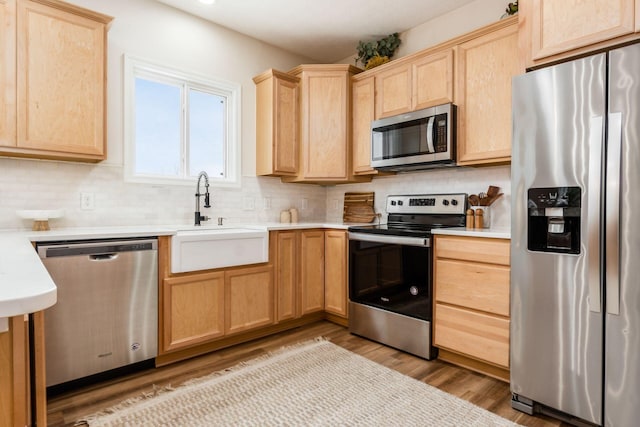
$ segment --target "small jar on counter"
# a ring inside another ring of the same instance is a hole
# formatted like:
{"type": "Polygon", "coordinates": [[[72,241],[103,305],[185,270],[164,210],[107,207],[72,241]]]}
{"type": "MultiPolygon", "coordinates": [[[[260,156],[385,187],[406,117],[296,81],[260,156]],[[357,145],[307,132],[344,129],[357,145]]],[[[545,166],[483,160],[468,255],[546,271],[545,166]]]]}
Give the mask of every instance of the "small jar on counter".
{"type": "Polygon", "coordinates": [[[290,223],[291,221],[291,214],[289,210],[282,210],[280,214],[280,222],[283,223],[290,223]]]}
{"type": "Polygon", "coordinates": [[[475,227],[474,218],[474,212],[472,209],[468,209],[466,212],[466,228],[471,229],[472,229],[475,227]]]}

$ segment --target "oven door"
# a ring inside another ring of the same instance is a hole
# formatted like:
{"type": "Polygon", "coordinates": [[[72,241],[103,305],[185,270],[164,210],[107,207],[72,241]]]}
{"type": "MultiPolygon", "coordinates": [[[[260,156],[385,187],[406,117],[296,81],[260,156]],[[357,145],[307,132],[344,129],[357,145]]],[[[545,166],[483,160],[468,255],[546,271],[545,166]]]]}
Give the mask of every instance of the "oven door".
{"type": "Polygon", "coordinates": [[[403,237],[349,232],[349,298],[353,302],[378,308],[407,316],[430,321],[432,309],[432,252],[429,238],[403,237]]]}

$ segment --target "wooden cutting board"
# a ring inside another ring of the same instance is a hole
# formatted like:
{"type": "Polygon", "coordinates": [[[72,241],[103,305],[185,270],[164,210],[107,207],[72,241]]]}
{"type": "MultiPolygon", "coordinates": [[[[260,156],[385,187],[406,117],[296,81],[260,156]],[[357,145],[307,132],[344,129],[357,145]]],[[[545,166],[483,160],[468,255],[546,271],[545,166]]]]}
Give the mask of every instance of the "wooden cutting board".
{"type": "Polygon", "coordinates": [[[374,192],[347,192],[344,196],[343,222],[359,222],[368,223],[373,221],[376,217],[374,206],[374,192]]]}

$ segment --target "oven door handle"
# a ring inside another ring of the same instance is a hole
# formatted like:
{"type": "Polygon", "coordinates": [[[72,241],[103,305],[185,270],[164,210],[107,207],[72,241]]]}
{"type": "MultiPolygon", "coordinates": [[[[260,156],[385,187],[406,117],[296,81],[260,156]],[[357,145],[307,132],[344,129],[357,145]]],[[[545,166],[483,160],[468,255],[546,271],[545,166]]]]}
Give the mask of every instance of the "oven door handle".
{"type": "Polygon", "coordinates": [[[348,232],[348,236],[349,240],[391,244],[424,247],[430,247],[430,238],[407,237],[401,236],[396,236],[373,234],[352,232],[348,232]]]}

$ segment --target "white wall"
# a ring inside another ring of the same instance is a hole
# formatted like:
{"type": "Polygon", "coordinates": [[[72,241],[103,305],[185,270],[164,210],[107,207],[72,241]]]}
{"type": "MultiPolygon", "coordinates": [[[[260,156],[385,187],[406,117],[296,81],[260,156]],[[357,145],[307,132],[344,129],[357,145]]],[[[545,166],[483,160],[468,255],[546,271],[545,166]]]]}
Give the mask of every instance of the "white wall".
{"type": "MultiPolygon", "coordinates": [[[[284,70],[309,61],[151,0],[69,0],[75,4],[115,17],[109,32],[108,74],[108,159],[96,165],[64,162],[0,158],[0,228],[30,228],[30,221],[20,220],[14,212],[19,209],[65,209],[65,218],[52,221],[52,227],[191,223],[194,207],[194,188],[181,186],[159,186],[125,183],[123,179],[123,108],[122,55],[127,53],[179,68],[238,82],[242,85],[242,114],[243,176],[241,189],[213,189],[213,208],[204,213],[213,217],[224,216],[231,222],[278,221],[280,209],[298,207],[302,221],[327,219],[341,221],[343,192],[348,191],[375,191],[377,210],[382,213],[386,195],[396,193],[430,193],[459,191],[473,193],[484,191],[489,184],[500,186],[506,194],[494,207],[494,224],[509,226],[509,167],[428,171],[375,179],[369,184],[328,187],[298,184],[283,184],[276,178],[255,177],[255,91],[252,77],[271,67],[284,70]],[[80,195],[83,191],[95,195],[95,210],[80,211],[80,195]],[[308,209],[302,210],[302,198],[308,199],[308,209]],[[265,198],[272,204],[270,209],[263,209],[265,198]]],[[[506,6],[507,0],[478,0],[439,19],[421,25],[402,34],[403,43],[397,55],[406,55],[469,31],[498,19],[506,6]]],[[[351,58],[343,62],[354,63],[351,58]]]]}

